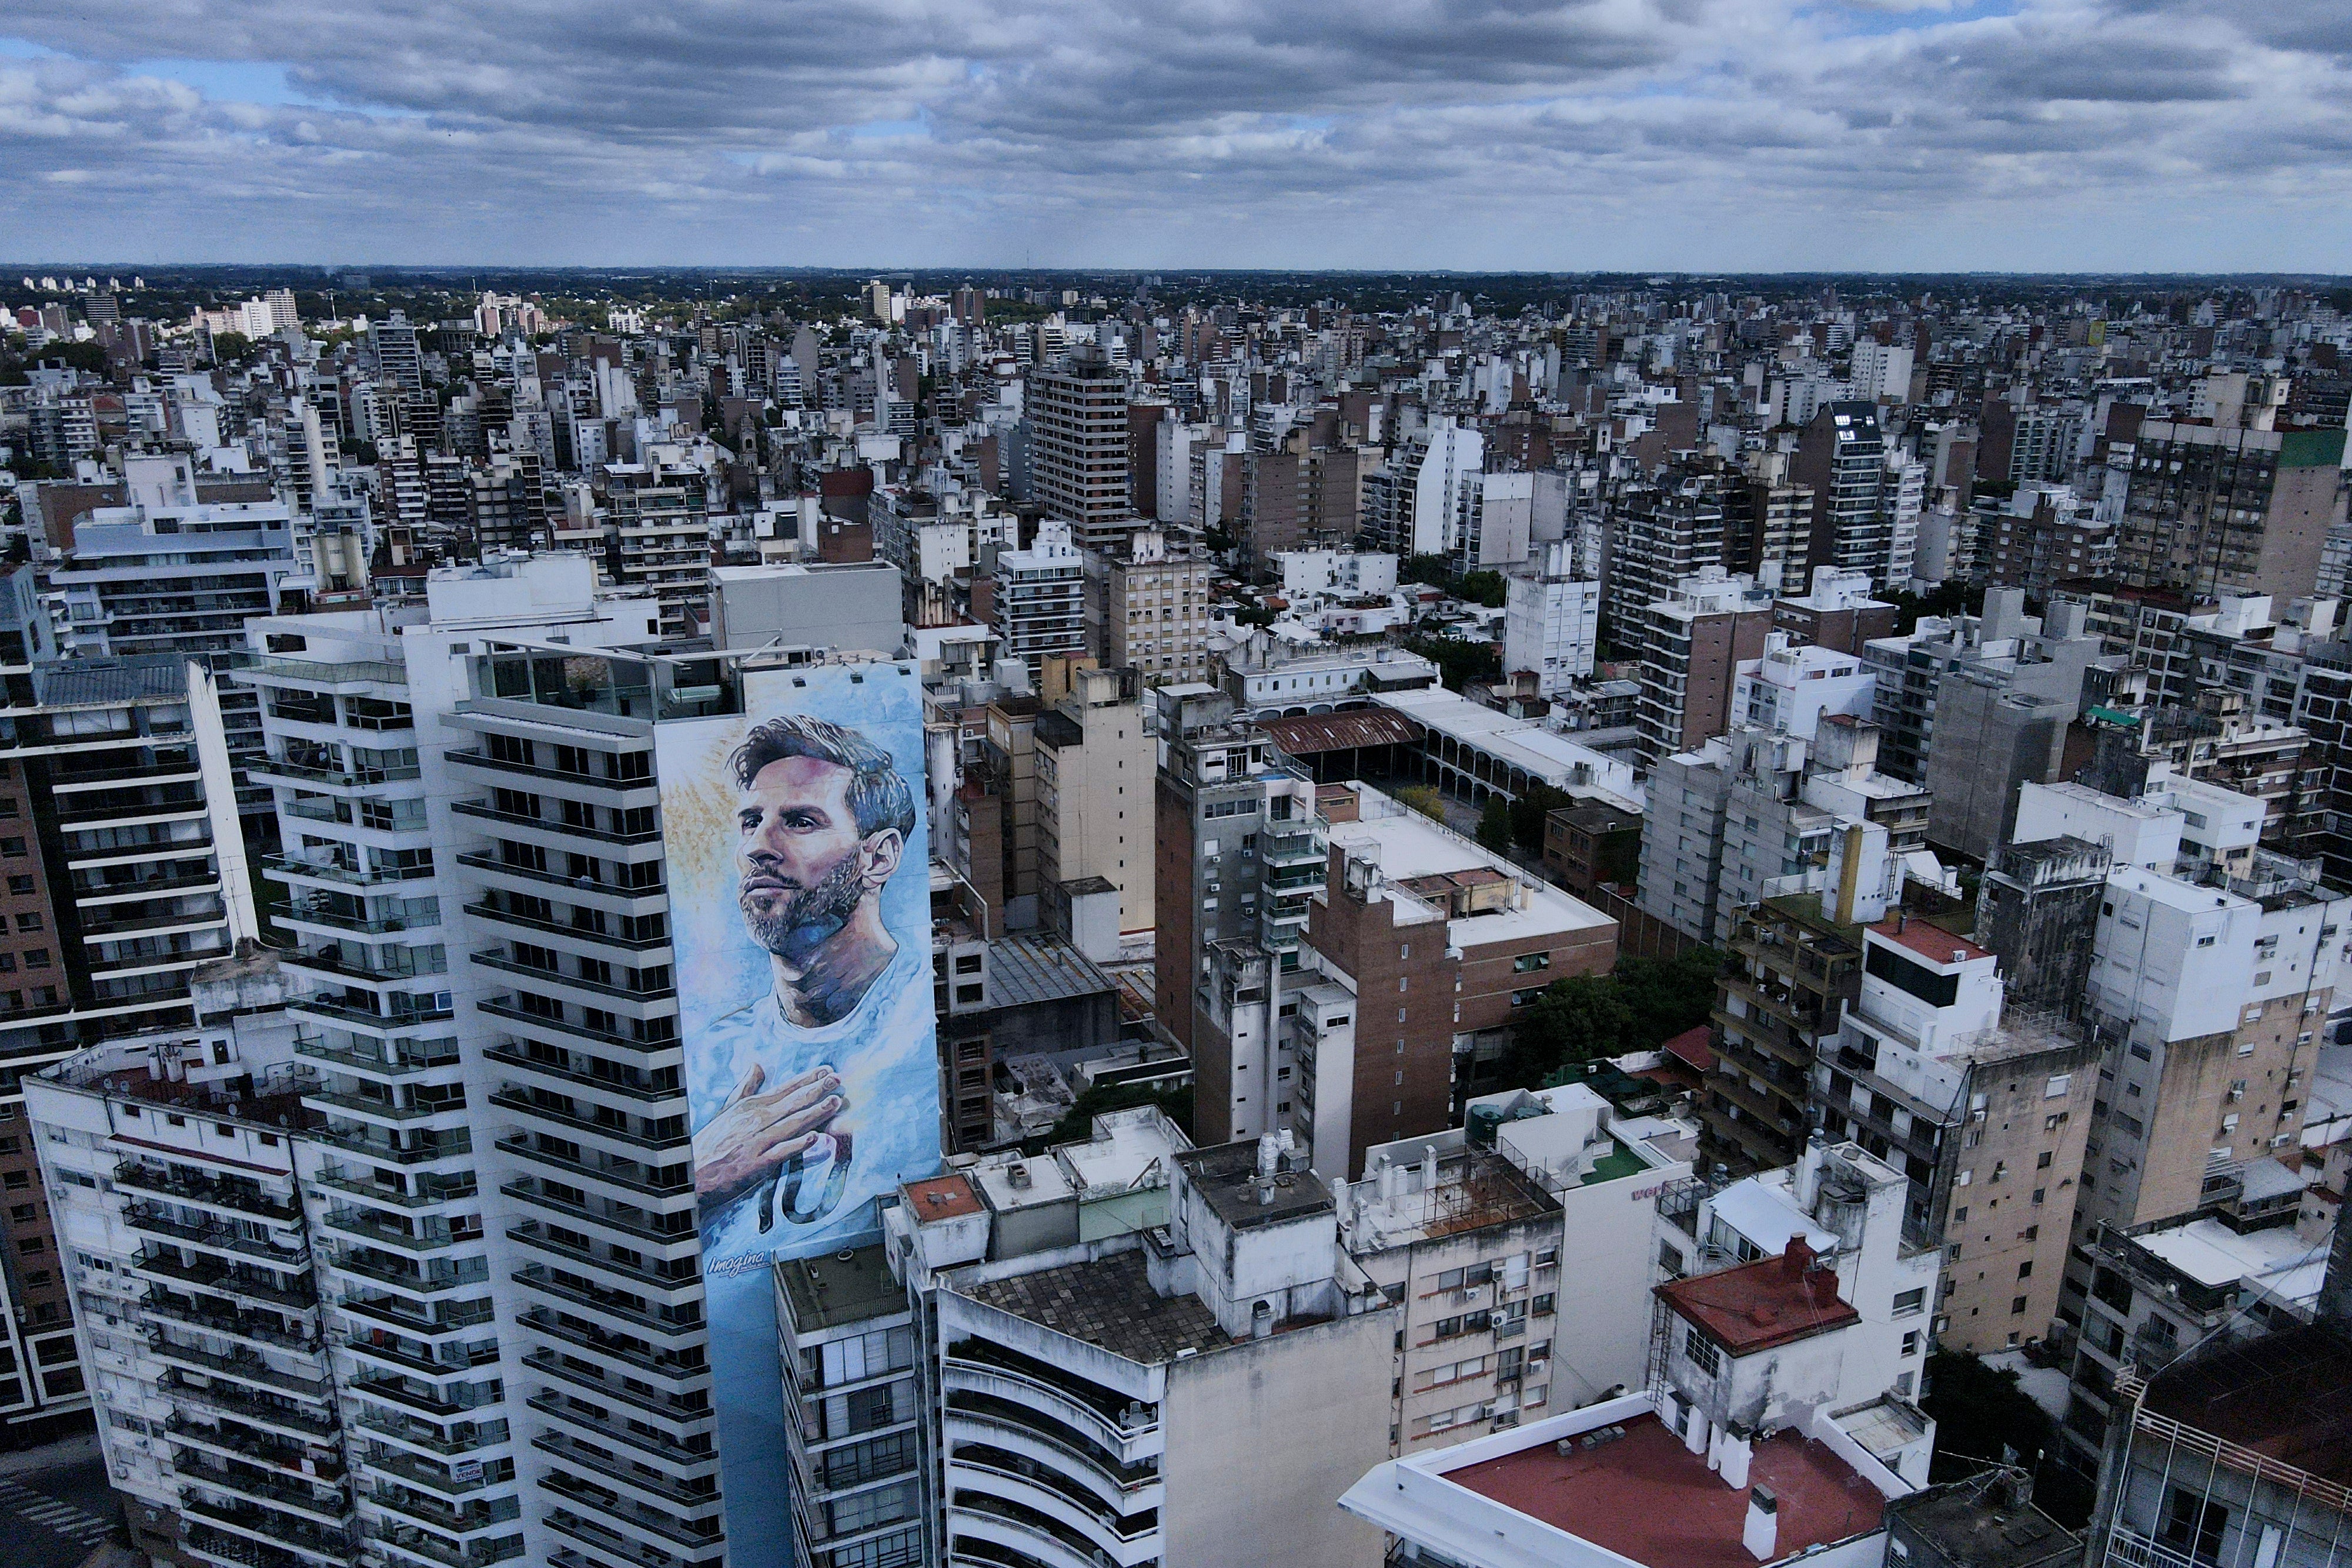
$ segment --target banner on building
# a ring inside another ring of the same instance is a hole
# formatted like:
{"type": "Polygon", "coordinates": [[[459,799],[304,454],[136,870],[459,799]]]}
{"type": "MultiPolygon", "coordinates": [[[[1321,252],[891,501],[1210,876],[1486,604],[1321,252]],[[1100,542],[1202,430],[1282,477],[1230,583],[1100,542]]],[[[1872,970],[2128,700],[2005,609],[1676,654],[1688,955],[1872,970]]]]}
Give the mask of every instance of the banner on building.
{"type": "Polygon", "coordinates": [[[656,748],[720,1467],[730,1568],[783,1568],[792,1559],[789,1476],[772,1264],[866,1245],[878,1239],[878,1199],[940,1168],[940,1111],[930,954],[924,737],[919,682],[910,668],[870,663],[746,673],[743,714],[658,725],[656,748]]]}

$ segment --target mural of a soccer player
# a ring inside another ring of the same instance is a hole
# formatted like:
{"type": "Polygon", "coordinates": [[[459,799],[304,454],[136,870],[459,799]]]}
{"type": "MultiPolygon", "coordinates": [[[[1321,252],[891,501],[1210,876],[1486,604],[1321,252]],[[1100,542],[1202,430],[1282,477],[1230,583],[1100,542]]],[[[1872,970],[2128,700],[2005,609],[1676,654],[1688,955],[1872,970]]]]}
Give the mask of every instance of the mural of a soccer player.
{"type": "Polygon", "coordinates": [[[789,1256],[837,1228],[867,1224],[865,1205],[901,1179],[906,1166],[895,1131],[937,1143],[934,1126],[892,1127],[911,1107],[885,1103],[877,1068],[897,1062],[911,1045],[929,1052],[932,1002],[929,945],[898,938],[884,924],[880,892],[903,865],[916,825],[916,798],[888,753],[856,730],[823,718],[793,714],[753,727],[728,760],[738,793],[734,821],[737,899],[745,932],[768,956],[772,987],[711,1024],[698,1046],[730,1087],[724,1103],[693,1134],[698,1205],[706,1253],[766,1249],[789,1256]]]}

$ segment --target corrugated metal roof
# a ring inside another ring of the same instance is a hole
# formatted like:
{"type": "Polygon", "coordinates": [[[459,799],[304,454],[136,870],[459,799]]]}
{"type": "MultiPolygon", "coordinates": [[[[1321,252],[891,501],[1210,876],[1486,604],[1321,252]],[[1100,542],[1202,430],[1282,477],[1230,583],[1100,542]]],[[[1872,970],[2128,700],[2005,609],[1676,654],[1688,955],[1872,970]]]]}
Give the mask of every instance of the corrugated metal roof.
{"type": "Polygon", "coordinates": [[[47,706],[96,706],[184,696],[186,692],[186,664],[181,656],[161,654],[133,658],[69,659],[35,668],[33,677],[38,702],[47,706]]]}
{"type": "Polygon", "coordinates": [[[990,943],[989,964],[991,1006],[1003,1008],[1114,991],[1116,984],[1108,974],[1068,943],[1048,936],[1013,936],[990,943]]]}
{"type": "Polygon", "coordinates": [[[1261,727],[1283,752],[1295,758],[1336,750],[1399,744],[1417,744],[1423,737],[1422,727],[1402,714],[1390,709],[1367,707],[1323,715],[1297,716],[1261,722],[1261,727]]]}

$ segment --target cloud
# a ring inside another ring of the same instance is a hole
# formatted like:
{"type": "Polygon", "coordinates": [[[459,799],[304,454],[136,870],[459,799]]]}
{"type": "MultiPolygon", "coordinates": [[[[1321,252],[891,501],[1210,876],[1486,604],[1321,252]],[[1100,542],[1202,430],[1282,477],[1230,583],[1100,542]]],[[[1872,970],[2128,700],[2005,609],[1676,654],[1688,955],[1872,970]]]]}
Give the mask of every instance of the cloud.
{"type": "Polygon", "coordinates": [[[1999,13],[1979,0],[1331,0],[1314,8],[1216,0],[1182,7],[1145,0],[677,0],[657,10],[525,0],[488,7],[435,0],[132,0],[110,7],[16,0],[0,42],[0,192],[27,258],[666,263],[1473,267],[2330,267],[2352,234],[2352,28],[2336,0],[2035,0],[1999,13]]]}

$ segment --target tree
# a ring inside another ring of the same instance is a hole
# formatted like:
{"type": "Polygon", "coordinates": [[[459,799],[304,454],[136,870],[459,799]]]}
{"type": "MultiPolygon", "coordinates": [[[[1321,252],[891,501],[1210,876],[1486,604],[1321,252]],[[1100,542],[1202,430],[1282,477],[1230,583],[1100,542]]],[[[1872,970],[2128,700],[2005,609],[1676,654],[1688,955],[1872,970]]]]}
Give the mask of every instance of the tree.
{"type": "Polygon", "coordinates": [[[1034,1154],[1042,1155],[1046,1148],[1091,1137],[1093,1118],[1098,1115],[1143,1105],[1157,1105],[1187,1136],[1191,1134],[1194,1103],[1193,1086],[1188,1083],[1171,1088],[1145,1084],[1117,1084],[1090,1087],[1080,1092],[1071,1106],[1046,1134],[1035,1141],[1034,1154]]]}
{"type": "Polygon", "coordinates": [[[1476,841],[1483,847],[1496,853],[1507,856],[1513,844],[1513,823],[1509,804],[1502,795],[1490,795],[1483,810],[1475,832],[1476,841]]]}
{"type": "Polygon", "coordinates": [[[1398,571],[1399,581],[1423,583],[1447,589],[1453,580],[1452,563],[1444,555],[1410,555],[1401,562],[1398,571]]]}
{"type": "Polygon", "coordinates": [[[1585,976],[1556,981],[1528,1007],[1514,1026],[1512,1043],[1501,1065],[1502,1081],[1513,1086],[1536,1087],[1562,1067],[1621,1054],[1633,1019],[1612,976],[1585,976]]]}
{"type": "Polygon", "coordinates": [[[214,358],[216,364],[226,365],[242,361],[251,350],[251,340],[244,334],[232,331],[214,332],[212,339],[214,358]]]}
{"type": "Polygon", "coordinates": [[[1959,1479],[1982,1469],[1984,1461],[2018,1463],[2030,1469],[2054,1448],[2054,1425],[2046,1412],[2023,1390],[2016,1369],[1990,1367],[1972,1353],[1940,1351],[1931,1353],[1927,1364],[1927,1391],[1921,1401],[1922,1408],[1937,1421],[1937,1451],[1931,1469],[1931,1482],[1959,1479]]]}
{"type": "Polygon", "coordinates": [[[1443,796],[1436,788],[1424,784],[1406,786],[1397,790],[1394,798],[1410,809],[1442,823],[1445,819],[1443,796]]]}
{"type": "Polygon", "coordinates": [[[1438,664],[1442,681],[1446,689],[1461,691],[1467,683],[1491,681],[1500,676],[1500,653],[1494,643],[1452,637],[1415,636],[1404,640],[1404,648],[1438,664]]]}
{"type": "Polygon", "coordinates": [[[1460,579],[1453,590],[1456,596],[1480,604],[1488,608],[1503,608],[1507,600],[1507,584],[1501,574],[1489,569],[1471,572],[1460,579]]]}
{"type": "Polygon", "coordinates": [[[1532,853],[1539,853],[1543,847],[1546,819],[1552,810],[1573,804],[1572,797],[1541,781],[1531,781],[1511,805],[1512,836],[1517,844],[1532,853]]]}

